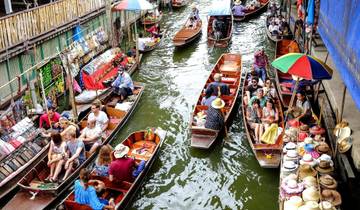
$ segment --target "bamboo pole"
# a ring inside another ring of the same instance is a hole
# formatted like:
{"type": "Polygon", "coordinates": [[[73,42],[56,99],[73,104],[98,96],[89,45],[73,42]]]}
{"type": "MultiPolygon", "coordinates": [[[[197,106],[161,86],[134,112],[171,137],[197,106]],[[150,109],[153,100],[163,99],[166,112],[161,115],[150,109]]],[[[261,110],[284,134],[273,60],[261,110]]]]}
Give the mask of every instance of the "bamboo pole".
{"type": "Polygon", "coordinates": [[[338,121],[338,123],[342,121],[344,109],[345,101],[346,94],[347,88],[345,84],[344,85],[342,97],[341,108],[339,116],[337,123],[338,121]]]}
{"type": "Polygon", "coordinates": [[[45,92],[43,81],[43,76],[41,70],[39,73],[40,79],[40,83],[42,95],[45,105],[45,111],[46,111],[49,122],[50,128],[52,128],[51,121],[50,117],[49,117],[48,113],[49,109],[48,111],[47,101],[46,97],[45,92]]]}

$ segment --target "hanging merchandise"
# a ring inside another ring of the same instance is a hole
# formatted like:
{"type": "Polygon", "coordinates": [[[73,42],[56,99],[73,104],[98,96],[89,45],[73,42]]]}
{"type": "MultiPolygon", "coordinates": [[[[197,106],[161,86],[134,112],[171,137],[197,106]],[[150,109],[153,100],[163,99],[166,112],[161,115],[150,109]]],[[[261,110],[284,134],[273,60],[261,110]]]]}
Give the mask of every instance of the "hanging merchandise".
{"type": "Polygon", "coordinates": [[[82,31],[80,25],[79,25],[75,26],[75,27],[73,31],[74,37],[73,35],[73,40],[74,42],[79,41],[82,37],[82,31]]]}

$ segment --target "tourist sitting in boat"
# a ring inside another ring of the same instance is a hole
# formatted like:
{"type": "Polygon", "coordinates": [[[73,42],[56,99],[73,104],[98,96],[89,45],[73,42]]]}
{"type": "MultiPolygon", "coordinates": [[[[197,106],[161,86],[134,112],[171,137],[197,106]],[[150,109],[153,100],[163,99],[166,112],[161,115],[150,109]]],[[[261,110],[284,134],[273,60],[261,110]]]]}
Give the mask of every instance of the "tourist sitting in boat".
{"type": "Polygon", "coordinates": [[[279,35],[279,26],[274,23],[276,22],[271,22],[270,26],[268,27],[269,31],[273,37],[274,36],[279,35]]]}
{"type": "Polygon", "coordinates": [[[79,138],[78,139],[84,142],[85,146],[85,149],[91,154],[96,151],[97,147],[101,145],[102,143],[101,138],[101,134],[102,132],[100,127],[96,126],[96,122],[95,118],[94,118],[87,120],[87,125],[81,132],[81,134],[79,138]]]}
{"type": "Polygon", "coordinates": [[[221,98],[217,98],[210,104],[212,105],[208,108],[207,113],[205,125],[205,128],[216,130],[221,130],[224,126],[225,128],[225,133],[227,133],[227,131],[226,127],[224,123],[225,114],[223,113],[222,108],[224,108],[225,104],[225,103],[221,98]]]}
{"type": "Polygon", "coordinates": [[[85,147],[84,142],[78,139],[76,139],[76,134],[74,133],[70,133],[68,137],[69,140],[66,143],[66,150],[68,154],[69,159],[66,160],[65,167],[64,167],[66,171],[64,176],[63,178],[63,182],[69,176],[73,169],[77,168],[79,166],[86,160],[85,151],[85,147]]]}
{"type": "Polygon", "coordinates": [[[196,4],[194,3],[193,2],[191,6],[192,10],[190,16],[191,17],[193,17],[196,22],[200,20],[199,11],[197,8],[196,4]]]}
{"type": "Polygon", "coordinates": [[[220,81],[222,77],[220,73],[216,73],[214,76],[214,82],[212,82],[208,85],[207,89],[212,89],[212,94],[215,95],[219,96],[222,95],[230,95],[230,90],[228,85],[220,81]],[[220,88],[220,92],[219,94],[219,90],[220,88]]]}
{"type": "Polygon", "coordinates": [[[279,119],[279,114],[278,110],[275,106],[274,101],[271,99],[269,97],[266,101],[266,105],[267,106],[263,107],[262,114],[261,122],[262,120],[264,127],[265,131],[272,123],[277,123],[279,119]]]}
{"type": "Polygon", "coordinates": [[[145,166],[145,161],[141,161],[137,168],[136,169],[136,164],[134,159],[127,156],[128,153],[130,149],[129,147],[122,144],[118,144],[115,148],[113,153],[112,156],[113,160],[110,165],[109,168],[109,180],[112,181],[114,180],[119,181],[123,181],[132,182],[137,175],[142,171],[145,166]]]}
{"type": "Polygon", "coordinates": [[[262,88],[258,88],[260,89],[257,89],[257,93],[256,96],[251,97],[250,101],[249,99],[249,104],[247,105],[252,106],[253,101],[257,99],[257,101],[258,99],[261,107],[261,108],[265,106],[266,104],[267,97],[263,95],[265,94],[264,93],[262,88]]]}
{"type": "Polygon", "coordinates": [[[254,53],[254,63],[253,65],[254,69],[258,74],[264,83],[267,75],[266,70],[266,69],[268,65],[268,58],[264,51],[264,49],[262,49],[254,53]]]}
{"type": "Polygon", "coordinates": [[[258,89],[262,88],[262,87],[258,85],[258,81],[259,81],[258,77],[252,77],[251,81],[248,85],[245,90],[246,90],[246,96],[244,96],[243,100],[245,105],[248,105],[249,104],[249,100],[254,96],[256,95],[258,89]]]}
{"type": "Polygon", "coordinates": [[[151,27],[145,30],[148,32],[153,36],[151,37],[157,38],[161,38],[162,36],[162,34],[160,32],[160,28],[159,24],[156,24],[151,27]]]}
{"type": "Polygon", "coordinates": [[[248,106],[246,113],[247,124],[248,123],[250,127],[250,128],[254,130],[255,138],[254,138],[257,143],[260,143],[260,137],[262,136],[263,132],[263,128],[261,122],[262,114],[262,110],[260,106],[260,102],[258,99],[254,99],[252,103],[252,106],[248,106]]]}
{"type": "Polygon", "coordinates": [[[222,31],[224,31],[224,25],[225,23],[221,20],[220,20],[216,17],[215,17],[212,23],[212,27],[214,39],[219,40],[221,39],[223,35],[222,31]]]}
{"type": "Polygon", "coordinates": [[[95,174],[99,176],[108,177],[109,175],[109,167],[111,163],[111,159],[112,147],[109,145],[103,145],[100,150],[99,153],[99,154],[95,162],[94,170],[95,174]]]}
{"type": "Polygon", "coordinates": [[[47,129],[52,128],[54,124],[59,122],[60,117],[61,117],[59,113],[55,112],[54,108],[53,107],[49,107],[48,110],[48,112],[42,115],[41,116],[39,120],[39,128],[43,128],[47,129]]]}
{"type": "Polygon", "coordinates": [[[133,82],[129,74],[122,69],[118,69],[118,76],[112,84],[112,87],[114,87],[114,93],[120,96],[120,100],[121,102],[127,98],[128,96],[133,94],[134,86],[133,82]]]}
{"type": "Polygon", "coordinates": [[[196,21],[194,18],[195,17],[190,17],[186,24],[186,28],[189,29],[195,29],[196,27],[197,22],[196,21]]]}
{"type": "Polygon", "coordinates": [[[103,133],[107,128],[109,123],[109,119],[107,115],[104,111],[101,110],[101,102],[102,101],[96,100],[92,103],[91,110],[92,112],[89,114],[88,119],[88,120],[95,119],[96,121],[96,126],[98,126],[101,130],[103,133]]]}
{"type": "Polygon", "coordinates": [[[266,78],[265,81],[265,85],[264,88],[263,86],[264,96],[268,97],[266,98],[276,99],[276,91],[272,84],[271,80],[268,78],[266,78]]]}
{"type": "Polygon", "coordinates": [[[77,137],[80,136],[80,131],[79,126],[69,120],[65,117],[61,117],[59,121],[60,127],[61,128],[60,133],[61,137],[65,138],[64,137],[71,132],[75,132],[77,137]]]}
{"type": "Polygon", "coordinates": [[[210,107],[213,100],[214,100],[218,97],[214,94],[213,89],[214,88],[209,88],[205,90],[205,96],[202,98],[201,105],[204,105],[210,107]]]}
{"type": "Polygon", "coordinates": [[[51,135],[51,140],[49,148],[48,157],[48,162],[47,164],[50,168],[50,174],[46,181],[55,182],[56,182],[60,173],[66,157],[66,150],[65,152],[66,146],[66,142],[62,140],[62,138],[60,134],[59,133],[55,133],[51,135]]]}
{"type": "Polygon", "coordinates": [[[309,101],[307,99],[305,95],[305,91],[301,90],[299,91],[298,91],[296,95],[297,99],[295,106],[296,107],[293,107],[288,110],[290,119],[291,118],[293,118],[305,124],[310,124],[311,120],[313,119],[312,116],[311,105],[309,101]]]}
{"type": "Polygon", "coordinates": [[[89,205],[92,209],[96,210],[109,209],[114,209],[115,205],[113,199],[108,200],[100,198],[97,196],[96,191],[94,187],[89,185],[91,183],[90,176],[90,172],[85,168],[84,168],[80,170],[80,180],[76,180],[75,183],[74,191],[75,197],[75,202],[82,204],[89,205]]]}
{"type": "Polygon", "coordinates": [[[240,0],[236,0],[234,3],[234,5],[232,9],[234,17],[235,16],[243,16],[245,15],[246,7],[245,7],[242,5],[240,0]]]}

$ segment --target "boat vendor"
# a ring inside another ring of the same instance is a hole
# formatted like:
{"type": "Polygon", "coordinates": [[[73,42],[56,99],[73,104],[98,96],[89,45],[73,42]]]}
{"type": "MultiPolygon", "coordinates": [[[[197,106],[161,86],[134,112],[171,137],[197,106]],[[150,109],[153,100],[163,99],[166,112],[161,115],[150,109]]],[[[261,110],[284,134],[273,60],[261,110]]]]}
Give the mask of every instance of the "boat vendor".
{"type": "Polygon", "coordinates": [[[266,68],[268,64],[268,58],[264,51],[263,47],[262,49],[261,49],[254,53],[254,62],[253,66],[254,70],[258,73],[263,82],[265,82],[266,76],[266,68]]]}
{"type": "Polygon", "coordinates": [[[103,133],[107,128],[109,123],[109,119],[107,115],[104,111],[101,110],[101,101],[97,100],[96,100],[92,103],[91,110],[92,112],[90,113],[88,117],[88,121],[95,119],[96,121],[96,126],[98,126],[101,130],[103,133]]]}
{"type": "Polygon", "coordinates": [[[118,144],[115,148],[113,154],[112,152],[112,157],[113,161],[111,163],[109,167],[109,180],[111,181],[115,180],[120,181],[125,181],[132,182],[137,175],[144,169],[146,161],[141,161],[136,169],[135,164],[136,164],[134,159],[127,156],[128,153],[130,149],[129,147],[122,144],[118,144]]]}
{"type": "Polygon", "coordinates": [[[89,186],[89,183],[96,181],[97,180],[90,180],[90,171],[87,170],[89,169],[83,168],[80,172],[80,180],[76,180],[75,183],[74,191],[75,197],[75,202],[82,204],[89,205],[92,209],[96,210],[109,209],[114,209],[115,205],[113,198],[109,199],[109,201],[105,199],[100,198],[97,196],[95,188],[93,186],[89,186]]]}
{"type": "Polygon", "coordinates": [[[148,32],[153,36],[151,37],[157,38],[161,38],[162,36],[162,34],[160,32],[160,25],[157,23],[151,27],[145,30],[148,32]]]}
{"type": "Polygon", "coordinates": [[[234,3],[234,5],[232,9],[234,17],[235,16],[243,16],[245,15],[246,7],[245,7],[242,5],[240,0],[236,0],[234,3]]]}
{"type": "Polygon", "coordinates": [[[133,82],[130,76],[123,68],[119,68],[118,71],[118,76],[112,84],[112,87],[114,87],[115,91],[116,94],[120,96],[120,101],[121,101],[125,100],[128,96],[133,94],[134,86],[133,82]]]}
{"type": "Polygon", "coordinates": [[[222,82],[221,81],[222,75],[220,73],[216,73],[213,78],[214,78],[214,82],[212,82],[208,85],[207,89],[212,89],[213,96],[214,95],[218,95],[216,96],[225,95],[230,95],[230,90],[228,85],[222,82]],[[220,88],[220,93],[218,93],[219,91],[220,88]]]}
{"type": "Polygon", "coordinates": [[[197,7],[195,3],[191,3],[193,4],[191,6],[192,10],[190,14],[190,17],[193,17],[195,21],[199,21],[200,19],[199,13],[199,9],[197,7]]]}
{"type": "Polygon", "coordinates": [[[298,91],[296,95],[297,99],[295,106],[289,109],[288,112],[288,116],[291,118],[296,119],[305,124],[309,124],[311,122],[312,118],[311,104],[310,103],[307,99],[305,93],[305,91],[301,90],[299,91],[298,91]]]}
{"type": "Polygon", "coordinates": [[[139,49],[140,51],[144,51],[146,47],[146,43],[152,43],[155,41],[150,37],[143,37],[143,34],[141,33],[139,33],[138,43],[139,49]]]}
{"type": "MultiPolygon", "coordinates": [[[[225,102],[220,98],[216,98],[213,102],[212,100],[211,106],[208,108],[207,113],[205,125],[205,128],[221,131],[220,130],[224,127],[225,123],[225,116],[223,112],[222,113],[222,108],[224,108],[225,104],[225,102]]],[[[225,125],[225,135],[227,132],[226,126],[225,125]]]]}
{"type": "Polygon", "coordinates": [[[54,108],[53,107],[49,107],[48,110],[48,112],[42,115],[41,116],[39,122],[39,128],[43,128],[48,129],[52,127],[52,125],[58,126],[54,124],[57,123],[58,123],[60,118],[61,117],[59,113],[55,112],[54,108]],[[51,120],[51,125],[50,123],[51,120]],[[50,122],[49,120],[50,118],[50,122]]]}

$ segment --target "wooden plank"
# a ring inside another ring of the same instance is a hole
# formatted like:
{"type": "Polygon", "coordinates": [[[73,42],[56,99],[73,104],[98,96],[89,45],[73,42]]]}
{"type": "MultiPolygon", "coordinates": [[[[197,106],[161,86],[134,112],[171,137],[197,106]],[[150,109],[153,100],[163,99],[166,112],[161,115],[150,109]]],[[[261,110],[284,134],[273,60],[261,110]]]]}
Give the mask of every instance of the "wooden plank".
{"type": "Polygon", "coordinates": [[[8,45],[12,45],[13,44],[11,36],[10,28],[9,23],[9,19],[6,19],[5,22],[6,26],[6,30],[8,42],[8,45]]]}

